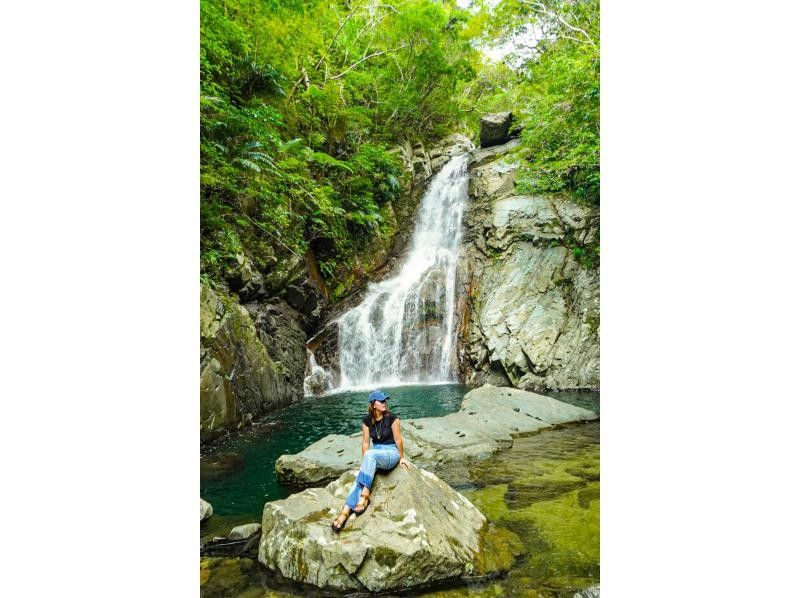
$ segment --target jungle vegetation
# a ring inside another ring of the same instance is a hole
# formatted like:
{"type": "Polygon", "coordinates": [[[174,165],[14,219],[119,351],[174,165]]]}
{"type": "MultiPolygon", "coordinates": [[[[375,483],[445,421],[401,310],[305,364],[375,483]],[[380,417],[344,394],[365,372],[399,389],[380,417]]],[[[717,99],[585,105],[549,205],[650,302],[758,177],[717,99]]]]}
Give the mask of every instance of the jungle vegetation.
{"type": "Polygon", "coordinates": [[[454,1],[401,0],[384,3],[366,0],[201,0],[200,94],[201,194],[201,277],[218,281],[238,256],[246,255],[259,270],[286,259],[299,259],[312,247],[326,283],[348,268],[374,235],[389,234],[381,209],[400,195],[405,180],[401,162],[391,148],[404,140],[430,142],[457,131],[477,137],[479,116],[497,110],[512,110],[523,129],[519,153],[524,161],[521,183],[533,191],[564,192],[581,201],[599,204],[599,0],[505,0],[473,3],[462,9],[454,1]],[[488,60],[483,50],[503,44],[514,50],[497,63],[488,60]]]}

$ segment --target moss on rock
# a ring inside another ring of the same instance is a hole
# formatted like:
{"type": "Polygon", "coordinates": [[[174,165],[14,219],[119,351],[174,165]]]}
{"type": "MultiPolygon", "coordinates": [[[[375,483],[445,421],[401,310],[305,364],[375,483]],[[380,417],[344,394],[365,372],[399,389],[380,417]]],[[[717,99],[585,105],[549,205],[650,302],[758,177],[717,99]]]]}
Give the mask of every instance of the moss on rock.
{"type": "Polygon", "coordinates": [[[492,525],[487,525],[482,532],[480,538],[480,547],[473,562],[474,572],[478,575],[492,574],[509,571],[514,564],[516,558],[525,552],[523,544],[519,537],[510,530],[492,525]]]}

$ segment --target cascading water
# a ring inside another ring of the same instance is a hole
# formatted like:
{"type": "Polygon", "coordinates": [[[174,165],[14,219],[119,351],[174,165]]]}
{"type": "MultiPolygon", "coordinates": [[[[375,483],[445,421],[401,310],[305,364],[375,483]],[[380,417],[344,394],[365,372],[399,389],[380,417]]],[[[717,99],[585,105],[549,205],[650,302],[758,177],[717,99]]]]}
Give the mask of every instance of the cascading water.
{"type": "Polygon", "coordinates": [[[305,377],[303,387],[305,396],[322,394],[331,389],[333,384],[331,375],[322,367],[317,364],[315,357],[312,351],[307,349],[307,359],[308,361],[307,368],[310,372],[309,376],[305,377]]]}
{"type": "Polygon", "coordinates": [[[421,202],[410,251],[397,276],[369,286],[362,303],[339,318],[340,388],[357,388],[417,383],[452,382],[455,340],[454,320],[456,267],[461,238],[461,222],[468,195],[467,153],[451,159],[433,179],[421,202]]]}

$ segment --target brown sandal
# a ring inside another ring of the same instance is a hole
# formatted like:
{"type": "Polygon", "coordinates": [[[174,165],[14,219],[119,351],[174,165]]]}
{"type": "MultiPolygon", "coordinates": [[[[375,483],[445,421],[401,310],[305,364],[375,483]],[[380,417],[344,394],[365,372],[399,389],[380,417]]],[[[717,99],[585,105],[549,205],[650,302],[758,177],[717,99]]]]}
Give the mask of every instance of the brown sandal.
{"type": "Polygon", "coordinates": [[[361,501],[358,502],[355,509],[352,511],[358,516],[363,514],[369,506],[371,501],[369,496],[363,496],[363,494],[360,498],[365,500],[365,503],[363,503],[363,507],[359,512],[358,507],[362,505],[361,501]]]}
{"type": "Polygon", "coordinates": [[[342,530],[346,523],[350,513],[346,514],[342,511],[337,517],[331,525],[332,530],[333,529],[334,533],[338,533],[342,530]],[[337,522],[344,517],[342,522],[337,527],[337,522]]]}

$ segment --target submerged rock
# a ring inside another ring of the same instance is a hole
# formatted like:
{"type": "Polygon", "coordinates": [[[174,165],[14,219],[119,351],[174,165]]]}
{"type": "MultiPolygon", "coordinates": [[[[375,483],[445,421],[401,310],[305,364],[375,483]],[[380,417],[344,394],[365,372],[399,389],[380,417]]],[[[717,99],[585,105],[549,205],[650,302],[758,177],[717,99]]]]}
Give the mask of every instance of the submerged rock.
{"type": "Polygon", "coordinates": [[[235,558],[205,557],[200,560],[200,597],[224,597],[265,596],[258,584],[259,567],[255,559],[245,558],[235,558]]]}
{"type": "MultiPolygon", "coordinates": [[[[403,420],[402,427],[405,454],[418,465],[438,472],[440,466],[466,459],[485,459],[500,450],[512,446],[514,436],[536,432],[565,422],[594,420],[599,417],[596,413],[552,398],[521,390],[485,385],[469,392],[463,399],[460,411],[446,416],[403,420]]],[[[276,463],[277,478],[282,483],[294,486],[317,485],[333,479],[347,470],[358,467],[360,463],[360,433],[349,435],[328,435],[296,454],[280,456],[276,463]]]]}
{"type": "Polygon", "coordinates": [[[249,538],[261,531],[261,525],[258,523],[251,523],[234,527],[227,536],[228,539],[233,540],[241,540],[249,538]]]}
{"type": "Polygon", "coordinates": [[[349,471],[324,488],[308,489],[283,500],[266,503],[263,514],[259,561],[287,578],[331,590],[365,590],[373,592],[410,588],[434,582],[476,575],[491,575],[508,570],[522,549],[519,539],[509,532],[497,532],[489,527],[486,519],[472,503],[433,474],[423,469],[398,467],[387,474],[377,475],[373,487],[373,501],[362,516],[351,516],[340,534],[334,534],[329,524],[339,512],[355,478],[357,472],[349,471]]]}
{"type": "Polygon", "coordinates": [[[502,144],[509,140],[509,130],[513,116],[511,112],[502,112],[484,115],[480,121],[480,144],[482,148],[502,144]]]}
{"type": "Polygon", "coordinates": [[[211,504],[207,502],[200,498],[200,520],[201,522],[207,519],[212,516],[213,512],[213,508],[211,504]]]}
{"type": "Polygon", "coordinates": [[[226,452],[200,459],[200,472],[201,478],[208,479],[213,479],[222,478],[242,469],[245,464],[245,459],[243,455],[233,452],[226,452]]]}

